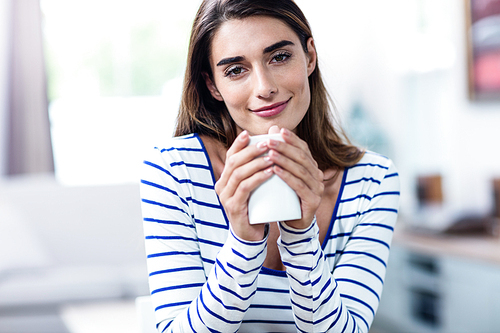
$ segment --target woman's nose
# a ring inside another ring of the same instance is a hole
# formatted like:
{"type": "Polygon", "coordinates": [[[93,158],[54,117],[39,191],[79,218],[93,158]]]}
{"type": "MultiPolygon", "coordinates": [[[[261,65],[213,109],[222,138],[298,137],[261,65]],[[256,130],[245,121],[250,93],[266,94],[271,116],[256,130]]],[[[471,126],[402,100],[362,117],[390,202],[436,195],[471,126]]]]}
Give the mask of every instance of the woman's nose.
{"type": "Polygon", "coordinates": [[[263,68],[259,68],[255,70],[255,93],[258,98],[268,98],[275,94],[278,90],[275,80],[272,74],[267,69],[263,68]]]}

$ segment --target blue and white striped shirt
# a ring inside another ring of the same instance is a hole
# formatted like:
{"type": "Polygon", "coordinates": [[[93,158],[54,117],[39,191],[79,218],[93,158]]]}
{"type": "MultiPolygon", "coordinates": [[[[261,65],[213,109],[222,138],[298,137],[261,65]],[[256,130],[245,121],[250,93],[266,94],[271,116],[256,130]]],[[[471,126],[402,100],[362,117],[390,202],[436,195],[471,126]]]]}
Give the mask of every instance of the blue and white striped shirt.
{"type": "Polygon", "coordinates": [[[166,147],[157,147],[145,161],[141,183],[142,206],[150,287],[159,332],[367,332],[376,312],[381,296],[391,241],[398,210],[399,194],[399,176],[391,160],[368,151],[359,163],[344,171],[342,183],[328,232],[322,244],[318,241],[318,227],[315,222],[306,230],[297,230],[280,223],[279,251],[287,272],[262,267],[266,254],[266,239],[258,242],[242,241],[231,232],[227,217],[214,189],[215,181],[209,157],[199,136],[194,134],[172,139],[166,147]]]}

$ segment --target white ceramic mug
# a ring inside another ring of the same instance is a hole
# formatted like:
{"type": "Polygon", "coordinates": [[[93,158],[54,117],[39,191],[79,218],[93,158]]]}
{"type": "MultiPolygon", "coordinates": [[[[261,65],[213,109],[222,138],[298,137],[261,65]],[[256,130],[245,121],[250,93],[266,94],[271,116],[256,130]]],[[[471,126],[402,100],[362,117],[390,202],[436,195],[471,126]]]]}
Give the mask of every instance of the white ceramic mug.
{"type": "MultiPolygon", "coordinates": [[[[294,220],[301,218],[301,211],[299,198],[293,189],[288,186],[278,175],[274,174],[251,193],[248,204],[248,214],[250,224],[266,223],[268,222],[294,220]]],[[[280,133],[276,134],[270,134],[251,136],[249,145],[253,145],[259,142],[270,139],[284,141],[280,133]]]]}

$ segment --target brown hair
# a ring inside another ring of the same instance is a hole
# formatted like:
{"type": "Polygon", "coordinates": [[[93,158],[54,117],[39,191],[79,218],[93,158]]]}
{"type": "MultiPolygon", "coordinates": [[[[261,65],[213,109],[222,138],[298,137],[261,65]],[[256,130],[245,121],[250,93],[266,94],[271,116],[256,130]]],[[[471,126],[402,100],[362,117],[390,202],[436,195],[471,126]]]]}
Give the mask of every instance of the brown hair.
{"type": "MultiPolygon", "coordinates": [[[[232,19],[243,19],[247,17],[260,15],[276,18],[286,23],[298,36],[305,52],[308,53],[307,42],[312,35],[308,22],[304,15],[293,0],[204,0],[201,5],[195,18],[192,29],[181,103],[176,126],[175,136],[196,133],[216,138],[228,148],[236,138],[236,126],[229,113],[224,103],[212,97],[203,77],[203,73],[207,73],[212,79],[212,72],[209,61],[211,43],[216,32],[222,23],[232,19]]],[[[325,170],[332,167],[341,168],[351,166],[360,160],[364,152],[350,144],[345,134],[332,116],[331,100],[325,87],[317,63],[315,69],[309,77],[309,83],[311,94],[311,101],[307,112],[295,131],[299,137],[308,143],[310,150],[320,169],[325,170]]]]}

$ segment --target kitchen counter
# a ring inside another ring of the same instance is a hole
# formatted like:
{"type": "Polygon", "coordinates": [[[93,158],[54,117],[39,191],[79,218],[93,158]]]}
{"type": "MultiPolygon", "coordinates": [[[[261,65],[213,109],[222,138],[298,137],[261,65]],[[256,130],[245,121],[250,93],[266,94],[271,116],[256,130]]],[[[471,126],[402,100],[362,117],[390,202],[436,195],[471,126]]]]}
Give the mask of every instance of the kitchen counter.
{"type": "Polygon", "coordinates": [[[466,258],[500,265],[500,237],[496,236],[480,235],[452,235],[448,234],[427,232],[413,229],[402,223],[396,226],[392,244],[405,247],[409,249],[427,254],[436,255],[440,255],[457,256],[466,259],[466,258]]]}

